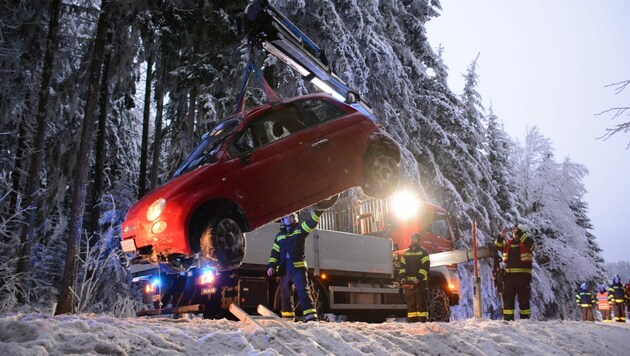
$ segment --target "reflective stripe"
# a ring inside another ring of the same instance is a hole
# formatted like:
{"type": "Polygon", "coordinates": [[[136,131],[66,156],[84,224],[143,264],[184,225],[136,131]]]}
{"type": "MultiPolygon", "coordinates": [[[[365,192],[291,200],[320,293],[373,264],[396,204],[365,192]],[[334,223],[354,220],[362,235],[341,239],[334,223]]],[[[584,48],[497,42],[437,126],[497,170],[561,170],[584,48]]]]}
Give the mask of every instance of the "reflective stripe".
{"type": "Polygon", "coordinates": [[[297,262],[293,262],[294,267],[299,268],[303,267],[306,268],[307,266],[306,262],[304,261],[295,261],[297,262]]]}
{"type": "Polygon", "coordinates": [[[280,246],[277,244],[275,242],[272,249],[276,251],[276,252],[280,252],[280,246]]]}
{"type": "Polygon", "coordinates": [[[278,259],[273,257],[270,257],[268,262],[271,263],[277,263],[278,261],[278,259]]]}
{"type": "Polygon", "coordinates": [[[285,311],[281,312],[281,316],[284,317],[294,317],[295,315],[295,313],[293,312],[283,312],[285,311]]]}
{"type": "Polygon", "coordinates": [[[405,274],[406,273],[406,269],[405,268],[401,268],[399,271],[400,274],[405,274]]]}
{"type": "Polygon", "coordinates": [[[525,268],[506,268],[505,271],[507,273],[530,273],[531,275],[531,269],[525,268]]]}
{"type": "Polygon", "coordinates": [[[425,263],[425,262],[429,261],[430,257],[428,256],[424,256],[426,257],[422,258],[421,263],[425,263]]]}
{"type": "Polygon", "coordinates": [[[276,239],[278,241],[284,240],[286,237],[286,235],[278,235],[276,239]]]}
{"type": "Polygon", "coordinates": [[[523,309],[525,310],[521,310],[520,313],[522,315],[531,315],[531,309],[523,309]]]}
{"type": "Polygon", "coordinates": [[[403,255],[408,256],[419,256],[423,255],[423,252],[421,251],[408,251],[403,255]]]}
{"type": "Polygon", "coordinates": [[[426,272],[428,271],[422,270],[417,271],[425,277],[424,279],[426,279],[428,273],[426,272]]]}
{"type": "Polygon", "coordinates": [[[589,304],[580,304],[581,307],[590,307],[593,305],[589,304]]]}
{"type": "Polygon", "coordinates": [[[303,315],[305,316],[307,315],[316,313],[316,309],[308,309],[303,311],[303,315]]]}
{"type": "Polygon", "coordinates": [[[514,309],[503,309],[503,313],[506,315],[514,315],[514,309]]]}

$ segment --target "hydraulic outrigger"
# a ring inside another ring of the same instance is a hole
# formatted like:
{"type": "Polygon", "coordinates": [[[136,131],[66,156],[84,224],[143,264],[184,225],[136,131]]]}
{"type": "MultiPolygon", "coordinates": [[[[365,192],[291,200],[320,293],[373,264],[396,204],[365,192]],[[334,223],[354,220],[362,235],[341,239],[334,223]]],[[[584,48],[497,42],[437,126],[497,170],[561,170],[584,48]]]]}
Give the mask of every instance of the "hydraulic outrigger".
{"type": "Polygon", "coordinates": [[[239,15],[239,24],[241,31],[247,34],[250,46],[259,46],[284,62],[294,69],[306,79],[323,91],[329,93],[338,100],[350,105],[364,114],[374,121],[376,121],[371,107],[361,97],[357,90],[352,89],[333,72],[323,49],[319,48],[314,42],[266,0],[255,0],[245,11],[239,15]]]}

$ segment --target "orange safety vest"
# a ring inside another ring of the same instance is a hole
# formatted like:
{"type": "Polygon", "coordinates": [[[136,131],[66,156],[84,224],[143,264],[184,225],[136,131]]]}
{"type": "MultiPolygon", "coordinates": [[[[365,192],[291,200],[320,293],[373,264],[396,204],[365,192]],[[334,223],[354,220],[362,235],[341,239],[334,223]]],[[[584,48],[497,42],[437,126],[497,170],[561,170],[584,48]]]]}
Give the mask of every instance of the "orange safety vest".
{"type": "Polygon", "coordinates": [[[598,292],[596,296],[598,301],[598,310],[610,310],[610,305],[608,299],[608,293],[607,291],[603,293],[598,292]]]}

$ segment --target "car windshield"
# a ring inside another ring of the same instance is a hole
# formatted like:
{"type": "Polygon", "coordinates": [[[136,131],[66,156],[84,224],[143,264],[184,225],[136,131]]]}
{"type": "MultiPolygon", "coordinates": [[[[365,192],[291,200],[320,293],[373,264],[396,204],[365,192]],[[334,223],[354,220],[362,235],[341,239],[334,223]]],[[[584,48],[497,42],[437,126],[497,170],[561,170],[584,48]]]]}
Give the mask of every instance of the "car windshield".
{"type": "Polygon", "coordinates": [[[177,170],[173,176],[176,177],[195,169],[203,164],[212,162],[212,159],[217,150],[225,139],[232,134],[237,125],[242,121],[238,118],[233,118],[222,122],[211,131],[204,134],[201,141],[191,154],[177,170]]]}

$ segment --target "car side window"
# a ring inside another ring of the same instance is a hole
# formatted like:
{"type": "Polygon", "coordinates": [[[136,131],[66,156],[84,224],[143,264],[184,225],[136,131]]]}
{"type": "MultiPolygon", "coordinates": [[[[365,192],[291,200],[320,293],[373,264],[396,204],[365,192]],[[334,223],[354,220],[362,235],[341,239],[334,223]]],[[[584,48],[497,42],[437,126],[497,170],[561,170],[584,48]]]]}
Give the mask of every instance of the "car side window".
{"type": "Polygon", "coordinates": [[[280,110],[267,113],[254,121],[246,128],[235,142],[228,149],[230,153],[233,157],[281,139],[302,130],[307,126],[301,118],[295,106],[291,105],[287,105],[280,110]]]}
{"type": "Polygon", "coordinates": [[[249,128],[245,130],[240,136],[228,149],[229,153],[233,156],[237,156],[243,153],[247,152],[251,150],[255,147],[253,139],[252,130],[253,129],[249,128]]]}
{"type": "Polygon", "coordinates": [[[328,102],[322,100],[316,99],[311,99],[307,100],[304,100],[299,103],[303,110],[305,116],[305,120],[308,126],[315,125],[335,118],[341,116],[345,113],[343,110],[332,104],[328,102]]]}
{"type": "Polygon", "coordinates": [[[254,133],[254,142],[257,147],[273,142],[288,136],[296,132],[303,130],[306,126],[304,122],[301,118],[296,107],[292,105],[289,105],[278,111],[273,111],[256,120],[251,126],[254,133]]]}

